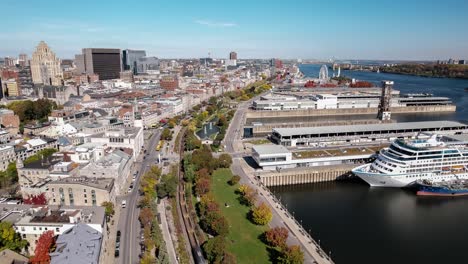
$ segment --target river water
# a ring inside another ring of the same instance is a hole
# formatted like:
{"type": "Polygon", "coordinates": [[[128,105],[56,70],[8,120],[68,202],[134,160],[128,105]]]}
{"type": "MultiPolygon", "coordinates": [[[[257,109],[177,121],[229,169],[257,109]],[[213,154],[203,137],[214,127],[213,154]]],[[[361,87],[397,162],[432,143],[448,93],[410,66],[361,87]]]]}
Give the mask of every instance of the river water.
{"type": "MultiPolygon", "coordinates": [[[[310,230],[313,237],[320,242],[326,252],[331,252],[332,259],[337,263],[468,263],[468,257],[465,252],[468,246],[468,197],[450,198],[418,197],[411,191],[387,188],[369,188],[367,184],[359,180],[293,186],[275,187],[271,189],[303,225],[306,230],[310,230]]],[[[382,80],[394,80],[394,87],[404,93],[432,93],[436,96],[450,97],[458,107],[456,113],[442,115],[429,113],[424,115],[407,115],[403,118],[399,117],[399,121],[448,119],[455,120],[468,120],[468,92],[463,91],[468,85],[468,80],[448,79],[438,79],[380,73],[347,71],[341,71],[345,76],[378,83],[382,80]]],[[[317,77],[321,65],[301,65],[301,70],[308,76],[317,77]]]]}

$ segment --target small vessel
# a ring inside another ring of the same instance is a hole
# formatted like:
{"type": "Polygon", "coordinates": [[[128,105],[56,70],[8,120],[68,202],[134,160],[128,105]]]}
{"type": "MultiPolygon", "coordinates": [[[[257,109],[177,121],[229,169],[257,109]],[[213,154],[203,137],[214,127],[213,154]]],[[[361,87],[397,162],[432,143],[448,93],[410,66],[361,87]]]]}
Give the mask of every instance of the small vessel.
{"type": "Polygon", "coordinates": [[[464,196],[468,195],[468,180],[461,180],[457,179],[457,180],[446,181],[434,182],[427,180],[415,181],[414,186],[417,190],[416,194],[419,196],[464,196]]]}
{"type": "Polygon", "coordinates": [[[464,90],[468,92],[468,88],[467,86],[464,90]]]}

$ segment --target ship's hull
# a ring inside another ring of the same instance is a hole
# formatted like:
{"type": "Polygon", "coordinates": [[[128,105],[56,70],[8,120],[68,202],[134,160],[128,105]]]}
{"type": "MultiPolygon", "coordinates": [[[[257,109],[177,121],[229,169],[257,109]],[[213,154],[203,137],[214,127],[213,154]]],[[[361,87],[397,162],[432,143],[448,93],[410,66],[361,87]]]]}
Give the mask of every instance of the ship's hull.
{"type": "Polygon", "coordinates": [[[412,186],[417,180],[438,180],[436,181],[444,180],[446,181],[460,179],[468,179],[468,173],[450,174],[444,175],[440,174],[428,173],[422,174],[425,176],[418,176],[410,174],[391,174],[373,173],[368,171],[370,164],[366,164],[358,167],[352,170],[353,173],[367,183],[372,187],[397,187],[399,188],[412,186]]]}
{"type": "Polygon", "coordinates": [[[435,186],[424,184],[417,183],[414,187],[418,190],[416,194],[420,196],[442,196],[446,197],[455,196],[464,196],[468,195],[468,189],[464,188],[456,189],[450,188],[446,186],[435,186]]]}

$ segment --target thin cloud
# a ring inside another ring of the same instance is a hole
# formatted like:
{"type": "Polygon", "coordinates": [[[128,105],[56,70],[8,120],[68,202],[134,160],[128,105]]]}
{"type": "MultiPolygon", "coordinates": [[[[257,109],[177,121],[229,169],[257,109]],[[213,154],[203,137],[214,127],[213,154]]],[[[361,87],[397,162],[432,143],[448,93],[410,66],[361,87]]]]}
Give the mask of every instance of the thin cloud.
{"type": "Polygon", "coordinates": [[[217,22],[206,20],[196,20],[195,23],[198,23],[196,24],[212,27],[234,27],[238,25],[235,23],[217,22]]]}

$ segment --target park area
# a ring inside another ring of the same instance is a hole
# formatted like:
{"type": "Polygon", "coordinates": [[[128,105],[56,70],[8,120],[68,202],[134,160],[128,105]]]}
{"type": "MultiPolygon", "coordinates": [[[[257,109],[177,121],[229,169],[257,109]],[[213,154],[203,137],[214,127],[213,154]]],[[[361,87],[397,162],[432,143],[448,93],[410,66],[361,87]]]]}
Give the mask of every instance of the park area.
{"type": "Polygon", "coordinates": [[[259,226],[252,223],[247,217],[250,210],[250,207],[241,204],[238,199],[239,195],[235,193],[239,185],[231,186],[228,183],[232,176],[230,169],[218,169],[213,173],[212,180],[212,192],[216,199],[220,205],[222,213],[228,220],[230,227],[229,233],[227,236],[227,247],[229,251],[236,255],[237,263],[270,263],[268,254],[267,247],[260,239],[261,234],[267,230],[267,226],[259,226]]]}

